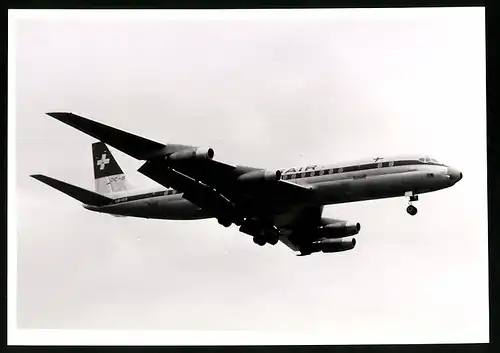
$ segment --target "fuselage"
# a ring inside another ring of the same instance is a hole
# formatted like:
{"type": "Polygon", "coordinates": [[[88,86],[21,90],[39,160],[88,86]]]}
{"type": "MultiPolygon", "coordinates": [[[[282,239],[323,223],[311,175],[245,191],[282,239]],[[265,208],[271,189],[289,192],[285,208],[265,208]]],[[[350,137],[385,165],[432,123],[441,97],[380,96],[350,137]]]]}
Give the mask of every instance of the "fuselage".
{"type": "MultiPolygon", "coordinates": [[[[446,188],[453,185],[462,178],[462,173],[455,169],[426,156],[408,156],[404,157],[375,158],[367,160],[323,166],[311,165],[298,168],[281,169],[281,180],[309,187],[314,195],[313,202],[318,205],[324,205],[403,196],[410,194],[421,194],[446,188]]],[[[109,205],[99,207],[84,205],[89,210],[123,216],[163,219],[190,220],[213,217],[199,207],[183,198],[182,193],[171,189],[161,188],[147,192],[123,193],[113,195],[114,201],[109,205]]]]}

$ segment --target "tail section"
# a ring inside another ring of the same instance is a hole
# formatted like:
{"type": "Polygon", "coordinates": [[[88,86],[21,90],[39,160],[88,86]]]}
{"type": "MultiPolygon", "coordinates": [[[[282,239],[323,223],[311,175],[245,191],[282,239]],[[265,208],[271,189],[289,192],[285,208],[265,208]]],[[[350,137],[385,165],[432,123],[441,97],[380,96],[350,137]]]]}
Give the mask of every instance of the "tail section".
{"type": "Polygon", "coordinates": [[[103,142],[97,142],[92,144],[93,163],[95,184],[95,191],[100,194],[108,194],[127,190],[131,189],[131,186],[122,170],[109,150],[103,142]]]}
{"type": "Polygon", "coordinates": [[[31,175],[34,179],[38,180],[54,188],[83,203],[87,205],[98,206],[102,206],[110,204],[113,200],[107,197],[82,188],[64,182],[41,174],[37,174],[35,175],[31,175]]]}

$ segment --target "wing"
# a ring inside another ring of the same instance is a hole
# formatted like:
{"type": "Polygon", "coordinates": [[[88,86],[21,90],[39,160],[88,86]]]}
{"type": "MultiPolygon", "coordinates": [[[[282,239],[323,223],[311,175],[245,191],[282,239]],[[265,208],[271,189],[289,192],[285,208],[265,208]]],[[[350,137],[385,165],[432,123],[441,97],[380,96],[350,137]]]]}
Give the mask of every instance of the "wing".
{"type": "Polygon", "coordinates": [[[163,144],[132,134],[68,112],[54,112],[46,114],[89,135],[118,149],[119,150],[137,159],[146,160],[155,156],[165,154],[176,152],[184,149],[193,148],[192,146],[173,144],[163,144]]]}
{"type": "Polygon", "coordinates": [[[214,212],[216,217],[224,217],[227,213],[239,215],[243,217],[254,216],[258,218],[269,218],[273,215],[288,209],[295,204],[302,204],[314,198],[312,191],[306,187],[299,186],[280,180],[274,182],[258,184],[244,191],[238,183],[238,177],[248,172],[262,170],[257,168],[230,165],[213,160],[207,159],[171,165],[163,162],[149,161],[139,168],[139,172],[162,185],[166,187],[171,187],[185,194],[182,196],[200,207],[208,211],[214,212]]]}
{"type": "Polygon", "coordinates": [[[306,206],[304,207],[298,207],[293,210],[274,216],[273,221],[274,225],[278,228],[282,236],[280,236],[280,241],[294,251],[299,251],[300,247],[313,241],[307,237],[308,232],[300,232],[301,230],[314,229],[321,225],[321,218],[323,210],[323,206],[306,206]],[[295,234],[307,234],[299,237],[295,234]]]}
{"type": "Polygon", "coordinates": [[[172,187],[185,194],[185,198],[210,212],[218,213],[216,205],[220,204],[222,198],[247,214],[256,214],[260,217],[269,216],[286,210],[297,203],[312,202],[314,194],[310,189],[283,180],[267,183],[257,183],[252,187],[242,190],[237,180],[241,175],[263,169],[243,166],[233,166],[208,158],[202,159],[190,158],[170,164],[166,162],[165,157],[179,151],[196,151],[197,147],[188,145],[172,144],[162,144],[91,120],[69,112],[53,112],[48,115],[124,152],[134,158],[147,161],[138,171],[166,187],[172,187]]]}

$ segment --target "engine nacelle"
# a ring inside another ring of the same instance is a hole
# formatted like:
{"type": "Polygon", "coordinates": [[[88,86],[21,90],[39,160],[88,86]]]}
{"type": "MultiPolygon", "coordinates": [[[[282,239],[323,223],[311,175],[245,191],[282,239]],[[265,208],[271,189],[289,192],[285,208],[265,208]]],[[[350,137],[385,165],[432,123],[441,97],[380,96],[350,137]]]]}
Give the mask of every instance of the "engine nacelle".
{"type": "Polygon", "coordinates": [[[274,172],[265,170],[257,170],[255,171],[249,172],[242,175],[237,178],[237,182],[243,185],[262,182],[271,182],[280,180],[281,176],[281,171],[274,172]]]}
{"type": "Polygon", "coordinates": [[[334,239],[352,236],[358,234],[360,230],[360,223],[353,224],[346,222],[337,222],[335,223],[330,223],[318,228],[318,238],[334,239]]]}
{"type": "Polygon", "coordinates": [[[313,251],[321,251],[327,253],[340,252],[350,250],[354,248],[356,244],[356,240],[354,238],[348,239],[343,238],[341,239],[326,239],[319,242],[313,243],[313,251]]]}
{"type": "Polygon", "coordinates": [[[191,149],[183,150],[175,152],[165,158],[170,161],[175,161],[196,160],[212,159],[214,156],[214,150],[211,148],[199,148],[195,149],[191,149]]]}

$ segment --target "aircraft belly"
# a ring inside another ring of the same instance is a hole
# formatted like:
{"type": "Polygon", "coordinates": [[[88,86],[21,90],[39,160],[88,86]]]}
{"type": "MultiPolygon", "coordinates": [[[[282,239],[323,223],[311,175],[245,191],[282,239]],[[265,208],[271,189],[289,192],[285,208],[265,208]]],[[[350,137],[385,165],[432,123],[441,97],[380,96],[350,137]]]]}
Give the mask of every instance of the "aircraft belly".
{"type": "Polygon", "coordinates": [[[169,197],[159,197],[157,201],[153,198],[146,200],[133,201],[115,205],[104,208],[100,211],[107,213],[135,217],[161,219],[184,220],[200,219],[205,218],[210,218],[210,215],[202,211],[199,207],[177,195],[174,195],[169,197]]]}
{"type": "Polygon", "coordinates": [[[165,217],[172,219],[193,219],[206,218],[208,217],[207,213],[202,210],[196,205],[187,200],[186,200],[181,197],[177,199],[171,200],[164,200],[160,201],[157,207],[158,212],[165,217]]]}

